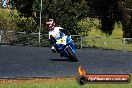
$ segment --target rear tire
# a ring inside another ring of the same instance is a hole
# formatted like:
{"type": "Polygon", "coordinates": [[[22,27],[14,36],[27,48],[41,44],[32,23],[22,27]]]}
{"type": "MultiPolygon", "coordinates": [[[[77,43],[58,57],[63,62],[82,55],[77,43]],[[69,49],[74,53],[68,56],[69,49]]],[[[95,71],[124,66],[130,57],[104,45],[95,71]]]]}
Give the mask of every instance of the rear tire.
{"type": "Polygon", "coordinates": [[[74,62],[78,62],[78,60],[76,56],[73,52],[70,47],[66,47],[66,50],[69,55],[68,57],[69,61],[74,62]]]}

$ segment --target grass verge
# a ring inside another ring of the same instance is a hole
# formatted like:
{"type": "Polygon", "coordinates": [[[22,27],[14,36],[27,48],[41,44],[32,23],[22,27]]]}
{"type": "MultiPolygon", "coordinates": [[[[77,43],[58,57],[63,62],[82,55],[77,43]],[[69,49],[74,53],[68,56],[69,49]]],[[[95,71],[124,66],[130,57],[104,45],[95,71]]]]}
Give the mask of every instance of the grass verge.
{"type": "Polygon", "coordinates": [[[41,78],[37,79],[23,80],[1,80],[0,83],[0,88],[132,88],[132,82],[131,82],[128,84],[85,84],[81,86],[82,85],[80,85],[76,82],[76,78],[74,77],[70,78],[59,78],[43,79],[39,79],[41,78]]]}

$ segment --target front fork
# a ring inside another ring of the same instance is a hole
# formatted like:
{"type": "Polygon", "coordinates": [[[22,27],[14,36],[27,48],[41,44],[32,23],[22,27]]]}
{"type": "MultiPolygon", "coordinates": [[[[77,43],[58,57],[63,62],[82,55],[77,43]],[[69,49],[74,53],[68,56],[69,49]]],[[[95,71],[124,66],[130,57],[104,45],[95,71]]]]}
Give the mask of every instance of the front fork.
{"type": "Polygon", "coordinates": [[[67,45],[64,50],[66,54],[67,59],[69,56],[69,52],[68,54],[67,48],[70,48],[75,55],[75,50],[74,46],[68,45],[67,45]]]}

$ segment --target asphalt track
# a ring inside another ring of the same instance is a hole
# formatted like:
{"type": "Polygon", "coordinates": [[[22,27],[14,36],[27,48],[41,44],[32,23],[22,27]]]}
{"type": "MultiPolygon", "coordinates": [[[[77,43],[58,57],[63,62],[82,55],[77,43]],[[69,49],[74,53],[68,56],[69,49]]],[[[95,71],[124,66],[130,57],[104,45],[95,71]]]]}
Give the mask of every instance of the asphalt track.
{"type": "Polygon", "coordinates": [[[54,54],[52,53],[50,48],[42,47],[30,47],[10,46],[0,46],[0,78],[6,78],[25,77],[57,77],[62,76],[60,77],[69,76],[76,76],[78,73],[78,67],[81,66],[86,70],[87,74],[131,74],[132,72],[132,52],[115,51],[111,50],[107,50],[91,49],[82,49],[84,50],[79,49],[75,50],[77,51],[76,53],[79,60],[79,62],[68,62],[67,59],[63,58],[60,57],[59,54],[54,54]]]}

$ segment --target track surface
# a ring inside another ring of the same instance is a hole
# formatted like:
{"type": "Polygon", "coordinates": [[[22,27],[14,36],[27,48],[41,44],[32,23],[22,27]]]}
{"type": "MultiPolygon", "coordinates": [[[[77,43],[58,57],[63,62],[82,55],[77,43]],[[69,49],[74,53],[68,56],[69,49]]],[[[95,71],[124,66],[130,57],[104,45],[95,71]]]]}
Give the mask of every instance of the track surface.
{"type": "Polygon", "coordinates": [[[132,52],[126,52],[107,50],[87,49],[82,49],[84,50],[77,49],[77,56],[79,60],[79,62],[68,62],[67,59],[63,58],[60,57],[59,54],[54,54],[52,53],[50,48],[38,47],[29,47],[11,46],[0,46],[0,78],[5,78],[24,77],[49,77],[68,76],[74,76],[78,74],[77,72],[78,68],[80,65],[85,69],[87,73],[92,74],[111,74],[109,73],[115,74],[132,73],[132,52]]]}

